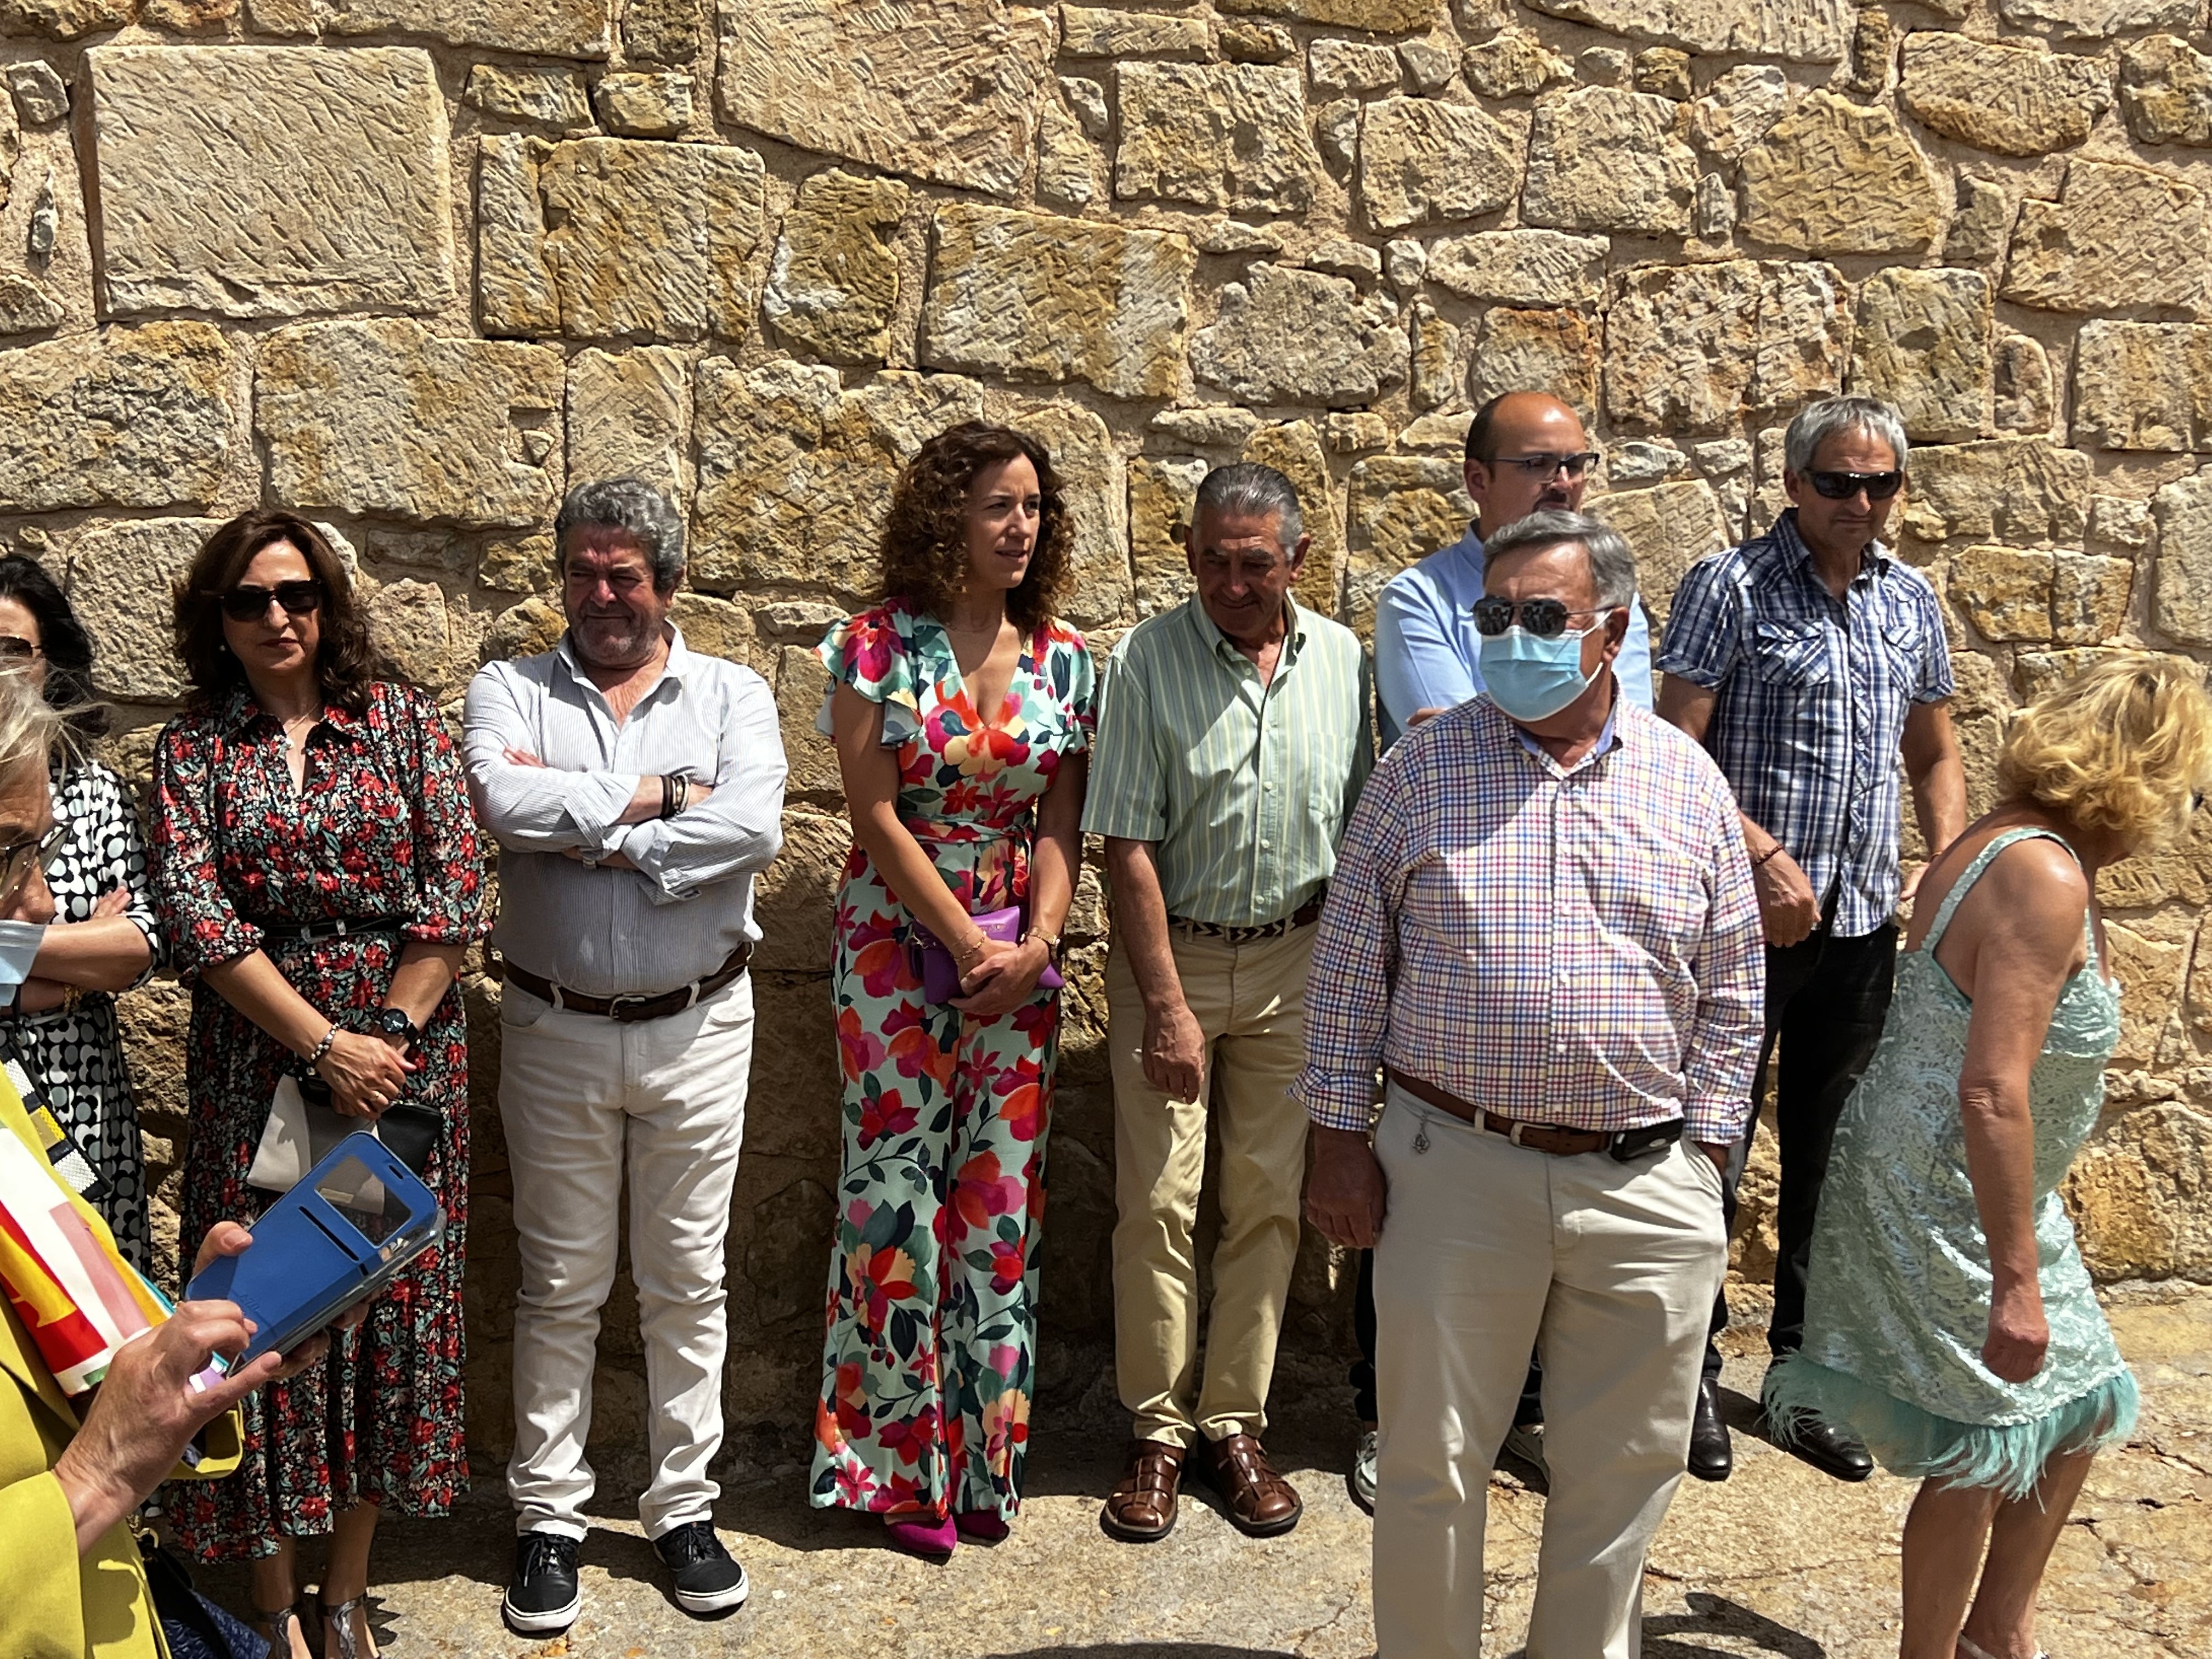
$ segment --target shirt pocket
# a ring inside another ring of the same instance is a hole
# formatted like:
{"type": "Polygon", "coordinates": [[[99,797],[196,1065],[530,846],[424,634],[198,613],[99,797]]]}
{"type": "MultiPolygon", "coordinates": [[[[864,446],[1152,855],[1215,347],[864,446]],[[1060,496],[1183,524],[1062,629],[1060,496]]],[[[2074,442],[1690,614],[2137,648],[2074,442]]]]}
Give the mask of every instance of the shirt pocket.
{"type": "Polygon", "coordinates": [[[1923,677],[1923,665],[1926,653],[1926,638],[1923,626],[1914,619],[1904,618],[1890,621],[1882,630],[1891,684],[1904,697],[1910,698],[1920,690],[1923,677]]]}
{"type": "Polygon", "coordinates": [[[1819,623],[1788,623],[1761,619],[1753,628],[1753,657],[1759,678],[1766,684],[1788,692],[1809,692],[1826,685],[1832,673],[1826,630],[1819,623]]]}

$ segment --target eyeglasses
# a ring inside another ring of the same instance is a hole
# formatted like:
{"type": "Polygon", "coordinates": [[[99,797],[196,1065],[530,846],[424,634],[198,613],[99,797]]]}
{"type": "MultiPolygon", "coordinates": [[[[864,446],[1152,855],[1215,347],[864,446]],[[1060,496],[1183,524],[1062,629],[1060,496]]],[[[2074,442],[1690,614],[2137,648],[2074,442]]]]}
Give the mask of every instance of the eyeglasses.
{"type": "Polygon", "coordinates": [[[1533,477],[1547,480],[1563,472],[1570,478],[1580,478],[1601,459],[1597,451],[1565,454],[1543,453],[1525,456],[1493,456],[1481,459],[1492,466],[1518,466],[1533,477]]]}
{"type": "Polygon", "coordinates": [[[29,662],[44,654],[41,648],[29,641],[15,635],[0,634],[0,664],[10,665],[29,662]]]}
{"type": "Polygon", "coordinates": [[[313,579],[283,581],[272,587],[244,585],[230,589],[219,596],[222,611],[229,619],[243,623],[260,620],[264,617],[272,601],[283,609],[289,617],[313,613],[321,607],[325,595],[322,582],[313,579]]]}
{"type": "Polygon", "coordinates": [[[1812,471],[1806,474],[1814,490],[1822,497],[1836,500],[1847,500],[1863,489],[1869,501],[1887,500],[1896,495],[1905,477],[1901,469],[1874,473],[1823,471],[1812,471]]]}
{"type": "Polygon", "coordinates": [[[58,858],[68,833],[66,823],[56,823],[41,836],[20,838],[0,847],[0,906],[13,902],[34,866],[43,872],[51,870],[58,858]]]}
{"type": "Polygon", "coordinates": [[[1525,631],[1539,638],[1556,638],[1563,632],[1570,617],[1600,615],[1602,609],[1571,610],[1556,599],[1540,598],[1516,602],[1501,598],[1487,596],[1475,602],[1471,610],[1479,633],[1488,637],[1501,636],[1514,622],[1516,615],[1525,631]]]}

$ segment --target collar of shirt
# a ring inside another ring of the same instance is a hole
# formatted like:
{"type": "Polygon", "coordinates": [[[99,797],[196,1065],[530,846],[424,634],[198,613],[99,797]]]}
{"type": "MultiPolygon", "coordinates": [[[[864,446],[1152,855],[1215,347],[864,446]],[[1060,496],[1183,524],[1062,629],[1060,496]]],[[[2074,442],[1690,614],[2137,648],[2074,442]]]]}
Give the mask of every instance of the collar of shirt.
{"type": "MultiPolygon", "coordinates": [[[[1559,776],[1569,776],[1585,769],[1606,755],[1619,741],[1620,687],[1616,678],[1613,697],[1605,722],[1592,750],[1571,766],[1563,766],[1528,730],[1498,710],[1498,717],[1508,724],[1516,738],[1528,752],[1559,776]]],[[[1493,702],[1487,706],[1497,708],[1493,702]]]]}
{"type": "MultiPolygon", "coordinates": [[[[217,713],[217,723],[226,734],[235,734],[257,723],[265,721],[281,726],[282,723],[261,707],[248,685],[238,685],[228,691],[217,713]]],[[[360,717],[338,704],[325,704],[315,729],[325,727],[340,733],[349,733],[360,728],[360,717]]]]}
{"type": "MultiPolygon", "coordinates": [[[[652,687],[639,697],[632,708],[633,715],[659,696],[662,685],[673,683],[680,692],[694,656],[689,651],[680,630],[672,622],[664,622],[663,628],[668,644],[668,654],[660,674],[652,687]]],[[[570,632],[564,630],[554,653],[578,689],[611,711],[605,696],[574,651],[570,632]]]]}
{"type": "MultiPolygon", "coordinates": [[[[1195,593],[1187,601],[1188,613],[1199,636],[1214,657],[1233,670],[1252,669],[1256,672],[1256,665],[1218,626],[1206,611],[1201,599],[1195,593]]],[[[1277,672],[1285,671],[1295,662],[1305,640],[1302,614],[1294,599],[1286,594],[1285,601],[1285,628],[1277,672]]]]}
{"type": "MultiPolygon", "coordinates": [[[[1814,552],[1797,528],[1797,509],[1793,507],[1786,509],[1775,520],[1774,532],[1777,544],[1790,568],[1802,570],[1807,579],[1825,587],[1815,565],[1814,552]]],[[[1852,586],[1886,574],[1894,556],[1876,538],[1862,550],[1859,570],[1853,579],[1852,586]]]]}

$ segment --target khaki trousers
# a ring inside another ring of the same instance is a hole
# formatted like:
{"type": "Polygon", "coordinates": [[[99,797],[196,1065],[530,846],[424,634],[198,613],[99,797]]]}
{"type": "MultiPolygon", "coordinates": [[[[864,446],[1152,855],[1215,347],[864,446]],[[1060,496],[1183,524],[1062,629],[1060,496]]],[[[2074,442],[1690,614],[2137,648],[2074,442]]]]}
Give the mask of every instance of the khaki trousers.
{"type": "Polygon", "coordinates": [[[1175,933],[1171,947],[1185,999],[1204,1036],[1204,1071],[1195,1102],[1176,1102],[1146,1081],[1140,1064],[1146,1014],[1132,971],[1118,946],[1110,953],[1106,976],[1116,1113],[1117,1222],[1114,1241],[1117,1384],[1138,1437],[1189,1448],[1200,1432],[1209,1440],[1264,1432],[1266,1402],[1298,1241],[1310,1118],[1287,1091],[1303,1062],[1305,986],[1316,929],[1307,926],[1275,939],[1237,945],[1175,933]],[[1193,1240],[1205,1166],[1209,1096],[1218,1094],[1220,1234],[1212,1261],[1213,1287],[1203,1385],[1198,1387],[1198,1277],[1193,1240]]]}
{"type": "Polygon", "coordinates": [[[1374,1598],[1379,1659],[1478,1659],[1485,1612],[1483,1555],[1487,1481],[1522,1389],[1532,1340],[1541,1356],[1546,1452],[1550,1478],[1526,1659],[1632,1659],[1641,1651],[1640,1601],[1644,1555],[1684,1473],[1705,1327],[1726,1264],[1720,1175],[1710,1159],[1686,1140],[1662,1155],[1625,1164],[1602,1152],[1561,1158],[1521,1147],[1427,1106],[1391,1085],[1375,1143],[1388,1183],[1387,1218],[1374,1256],[1381,1436],[1374,1532],[1374,1598]]]}

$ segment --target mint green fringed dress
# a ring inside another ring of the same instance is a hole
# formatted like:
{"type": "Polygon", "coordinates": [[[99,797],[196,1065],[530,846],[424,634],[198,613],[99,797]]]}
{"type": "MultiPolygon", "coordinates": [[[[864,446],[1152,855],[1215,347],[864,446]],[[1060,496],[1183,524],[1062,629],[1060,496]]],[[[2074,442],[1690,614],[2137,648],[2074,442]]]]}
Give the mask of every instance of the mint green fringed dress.
{"type": "Polygon", "coordinates": [[[1813,1239],[1803,1351],[1778,1364],[1765,1385],[1768,1412],[1784,1433],[1802,1413],[1850,1427],[1891,1473],[2027,1496],[2052,1453],[2094,1450],[2124,1439],[2135,1423],[2137,1390],[2104,1317],[2056,1188],[2100,1116],[2105,1064],[2119,1038],[2119,992],[2106,981],[2087,915],[2088,961],[2063,987],[2029,1081],[2033,1129],[2034,1230],[2050,1340],[2043,1368],[2022,1384],[2000,1380],[1981,1363],[1992,1289],[1988,1249],[1969,1179],[1958,1091],[1972,1007],[1934,956],[1960,901],[1997,854],[2027,837],[2062,838],[2031,827],[1993,837],[1948,895],[1923,945],[1903,956],[1883,1040],[1840,1120],[1813,1239]]]}

